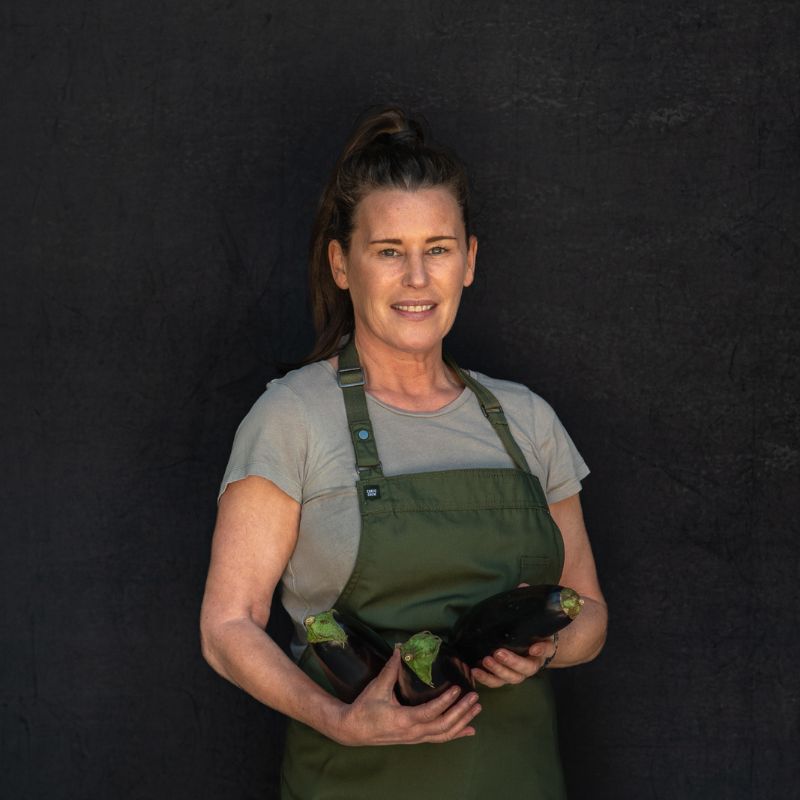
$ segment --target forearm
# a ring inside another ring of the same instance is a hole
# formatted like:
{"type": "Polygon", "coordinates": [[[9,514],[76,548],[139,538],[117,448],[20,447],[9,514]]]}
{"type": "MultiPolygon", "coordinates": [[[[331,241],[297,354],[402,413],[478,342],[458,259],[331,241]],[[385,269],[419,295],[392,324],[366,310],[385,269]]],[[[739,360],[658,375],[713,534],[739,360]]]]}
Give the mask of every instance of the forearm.
{"type": "Polygon", "coordinates": [[[237,619],[220,624],[203,634],[203,653],[210,666],[219,674],[264,704],[311,727],[333,739],[337,740],[338,724],[344,704],[318,686],[295,664],[261,628],[249,619],[237,619]]]}
{"type": "Polygon", "coordinates": [[[606,604],[584,596],[584,604],[575,620],[559,632],[558,647],[555,657],[549,664],[550,668],[568,667],[587,662],[593,660],[602,650],[606,637],[608,612],[606,604]]]}

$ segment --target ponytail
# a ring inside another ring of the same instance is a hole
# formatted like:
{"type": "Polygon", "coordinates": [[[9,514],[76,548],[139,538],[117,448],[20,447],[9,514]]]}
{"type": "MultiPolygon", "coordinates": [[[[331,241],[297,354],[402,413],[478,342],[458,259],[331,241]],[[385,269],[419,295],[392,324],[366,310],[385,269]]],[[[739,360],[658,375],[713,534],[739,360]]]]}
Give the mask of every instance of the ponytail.
{"type": "Polygon", "coordinates": [[[354,314],[349,292],[338,287],[333,280],[328,255],[328,244],[337,239],[346,253],[349,249],[355,211],[358,204],[369,191],[380,188],[397,188],[405,190],[443,186],[449,188],[459,205],[468,238],[469,234],[468,187],[466,171],[461,161],[454,153],[432,142],[424,117],[411,117],[398,107],[390,106],[367,111],[359,118],[322,194],[313,226],[310,247],[309,280],[311,309],[317,337],[313,349],[302,363],[306,364],[327,358],[339,351],[342,338],[354,332],[354,314]]]}

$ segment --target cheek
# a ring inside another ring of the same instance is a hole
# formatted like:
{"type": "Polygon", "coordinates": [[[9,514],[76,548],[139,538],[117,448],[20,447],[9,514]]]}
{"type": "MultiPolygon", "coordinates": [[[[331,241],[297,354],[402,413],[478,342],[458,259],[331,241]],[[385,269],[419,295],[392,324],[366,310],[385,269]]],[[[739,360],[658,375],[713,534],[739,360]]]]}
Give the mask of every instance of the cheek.
{"type": "Polygon", "coordinates": [[[372,272],[365,273],[367,274],[362,273],[355,276],[355,281],[351,281],[351,291],[362,305],[376,308],[382,305],[382,299],[385,299],[390,291],[390,281],[387,276],[381,276],[372,272]]]}
{"type": "Polygon", "coordinates": [[[448,283],[449,294],[454,302],[458,302],[462,293],[464,286],[471,282],[469,275],[464,271],[455,271],[448,283]]]}
{"type": "Polygon", "coordinates": [[[364,317],[374,318],[385,312],[385,304],[380,301],[381,294],[377,291],[375,286],[365,285],[362,281],[355,285],[351,285],[350,291],[352,300],[356,313],[364,317]]]}

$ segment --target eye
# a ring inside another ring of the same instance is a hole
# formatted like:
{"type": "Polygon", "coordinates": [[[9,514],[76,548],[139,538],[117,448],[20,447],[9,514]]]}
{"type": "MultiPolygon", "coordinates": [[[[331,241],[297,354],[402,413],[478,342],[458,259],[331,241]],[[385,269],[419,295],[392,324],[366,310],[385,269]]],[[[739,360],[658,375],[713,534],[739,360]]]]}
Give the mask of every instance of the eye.
{"type": "Polygon", "coordinates": [[[448,248],[438,245],[431,248],[429,252],[433,255],[439,255],[448,252],[448,248]]]}
{"type": "Polygon", "coordinates": [[[394,248],[387,248],[380,250],[378,254],[382,256],[389,257],[396,257],[400,253],[394,248]]]}

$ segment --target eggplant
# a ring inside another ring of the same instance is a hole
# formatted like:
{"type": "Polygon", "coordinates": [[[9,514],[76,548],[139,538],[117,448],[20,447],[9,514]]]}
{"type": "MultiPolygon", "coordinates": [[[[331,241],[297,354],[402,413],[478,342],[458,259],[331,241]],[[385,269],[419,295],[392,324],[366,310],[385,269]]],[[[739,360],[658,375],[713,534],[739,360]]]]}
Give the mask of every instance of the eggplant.
{"type": "Polygon", "coordinates": [[[530,646],[549,637],[569,624],[579,613],[584,602],[574,590],[563,586],[543,584],[539,585],[520,587],[493,595],[477,604],[463,614],[452,629],[451,644],[465,663],[472,667],[479,666],[483,658],[501,647],[521,655],[526,655],[530,646]]]}
{"type": "Polygon", "coordinates": [[[308,643],[317,657],[328,680],[337,696],[346,703],[350,703],[357,697],[370,681],[374,679],[392,655],[393,649],[377,634],[362,622],[334,609],[307,617],[304,622],[308,643]]]}
{"type": "Polygon", "coordinates": [[[400,646],[402,664],[398,677],[396,692],[399,701],[405,705],[415,706],[438,697],[455,684],[465,692],[474,690],[474,682],[469,668],[452,648],[438,636],[428,631],[423,631],[412,636],[400,646]]]}

